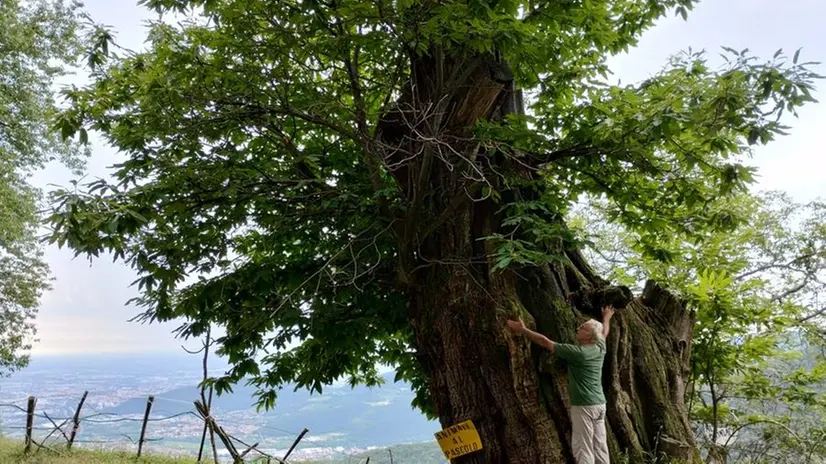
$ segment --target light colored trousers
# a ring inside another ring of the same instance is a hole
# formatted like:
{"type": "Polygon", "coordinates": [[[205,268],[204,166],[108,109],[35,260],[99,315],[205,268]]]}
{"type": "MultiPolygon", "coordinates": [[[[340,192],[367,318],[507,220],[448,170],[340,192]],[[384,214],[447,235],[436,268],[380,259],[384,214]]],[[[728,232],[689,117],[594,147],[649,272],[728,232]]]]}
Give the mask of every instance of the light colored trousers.
{"type": "Polygon", "coordinates": [[[577,464],[609,464],[609,456],[605,424],[606,405],[595,405],[591,406],[571,406],[572,432],[572,447],[575,460],[577,464]]]}

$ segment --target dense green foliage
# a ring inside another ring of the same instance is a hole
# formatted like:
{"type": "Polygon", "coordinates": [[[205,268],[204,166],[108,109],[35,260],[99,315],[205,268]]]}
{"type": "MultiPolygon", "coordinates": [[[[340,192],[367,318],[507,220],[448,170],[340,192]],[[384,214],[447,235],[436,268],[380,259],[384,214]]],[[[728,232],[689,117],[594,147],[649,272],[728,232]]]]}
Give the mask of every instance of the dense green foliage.
{"type": "Polygon", "coordinates": [[[699,436],[706,444],[725,443],[732,457],[759,459],[751,462],[797,462],[826,454],[822,441],[826,411],[826,363],[821,350],[826,344],[826,307],[821,299],[826,285],[826,205],[821,200],[799,205],[780,192],[758,195],[743,195],[711,205],[712,209],[724,207],[748,219],[733,230],[709,234],[697,243],[672,234],[658,243],[670,259],[666,260],[647,259],[639,253],[640,233],[605,222],[605,203],[593,202],[570,220],[588,242],[592,261],[609,277],[635,287],[651,276],[680,292],[696,315],[692,361],[691,415],[699,436]]]}
{"type": "Polygon", "coordinates": [[[55,80],[66,73],[63,66],[72,64],[79,52],[76,6],[65,5],[63,1],[25,1],[11,0],[0,3],[0,372],[18,369],[28,362],[27,352],[35,332],[33,321],[39,305],[40,294],[48,287],[48,272],[36,234],[40,219],[38,212],[40,192],[29,184],[29,178],[34,170],[41,168],[49,161],[58,160],[78,168],[78,148],[62,141],[50,128],[57,114],[53,85],[55,80]]]}
{"type": "Polygon", "coordinates": [[[138,271],[145,320],[185,319],[182,336],[200,336],[211,323],[223,326],[227,334],[217,342],[234,367],[218,384],[219,390],[246,376],[261,386],[264,405],[272,406],[277,386],[290,382],[317,390],[342,375],[366,384],[378,381],[376,364],[391,364],[420,391],[418,406],[426,406],[425,378],[415,357],[404,301],[420,270],[436,265],[466,264],[423,257],[418,248],[451,214],[432,206],[493,198],[504,218],[501,229],[488,236],[490,272],[520,264],[534,265],[559,259],[557,242],[573,238],[557,221],[579,197],[603,196],[610,220],[638,232],[641,255],[667,262],[669,237],[696,240],[739,223],[736,211],[707,205],[744,189],[753,173],[740,163],[752,144],[767,143],[784,129],[777,118],[810,101],[814,76],[800,60],[778,54],[766,62],[729,49],[726,63],[716,70],[702,54],[685,53],[673,58],[661,72],[639,85],[609,86],[605,58],[628,48],[657,18],[676,11],[685,15],[693,0],[597,0],[588,2],[373,0],[299,1],[229,0],[145,0],[147,7],[186,16],[180,23],[152,22],[147,52],[108,54],[96,48],[92,84],[66,93],[73,105],[63,116],[61,129],[68,135],[93,129],[128,156],[113,172],[114,179],[94,182],[84,190],[56,191],[52,241],[93,257],[108,250],[138,271]],[[504,121],[471,121],[473,132],[443,126],[444,103],[469,85],[464,80],[489,56],[508,63],[529,101],[527,115],[510,114],[504,121]],[[379,123],[391,108],[408,108],[411,119],[399,122],[411,135],[401,143],[389,146],[379,123]],[[410,91],[411,74],[432,75],[435,89],[425,102],[395,102],[410,91]],[[437,173],[454,178],[450,192],[424,189],[437,173]],[[529,178],[501,165],[509,163],[543,175],[529,178]],[[528,201],[515,190],[539,192],[540,199],[528,201]]]}

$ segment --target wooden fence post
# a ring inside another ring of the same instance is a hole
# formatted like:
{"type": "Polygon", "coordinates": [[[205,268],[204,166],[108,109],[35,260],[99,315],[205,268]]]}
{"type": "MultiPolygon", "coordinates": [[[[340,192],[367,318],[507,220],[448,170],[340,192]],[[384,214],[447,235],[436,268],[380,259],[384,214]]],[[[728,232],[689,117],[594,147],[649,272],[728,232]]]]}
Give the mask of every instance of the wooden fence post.
{"type": "Polygon", "coordinates": [[[141,457],[142,448],[145,441],[145,436],[147,424],[153,403],[154,399],[154,396],[149,396],[148,399],[142,425],[138,444],[137,457],[141,457]]]}
{"type": "Polygon", "coordinates": [[[36,399],[33,395],[28,398],[27,411],[25,443],[25,447],[24,452],[26,453],[30,452],[31,447],[33,439],[32,435],[33,431],[34,413],[35,408],[36,404],[36,399]]]}
{"type": "Polygon", "coordinates": [[[202,462],[204,447],[206,440],[208,429],[208,421],[205,420],[201,439],[200,444],[197,460],[198,463],[202,462]]]}
{"type": "Polygon", "coordinates": [[[74,415],[72,421],[73,421],[73,425],[68,442],[67,447],[69,449],[71,449],[76,436],[79,429],[80,420],[80,416],[81,410],[85,402],[88,395],[88,391],[85,391],[77,407],[74,415]]]}
{"type": "Polygon", "coordinates": [[[224,430],[218,425],[207,409],[207,407],[199,400],[195,400],[194,404],[198,412],[209,424],[210,430],[216,434],[223,443],[225,447],[230,454],[234,462],[238,462],[238,453],[231,440],[224,430]]]}
{"type": "Polygon", "coordinates": [[[231,439],[221,426],[219,426],[215,423],[214,419],[211,419],[215,432],[223,443],[225,447],[230,454],[233,460],[233,463],[239,463],[239,454],[231,439]]]}
{"type": "Polygon", "coordinates": [[[208,401],[204,404],[206,416],[204,419],[204,426],[201,440],[197,462],[202,462],[204,448],[208,430],[210,433],[210,439],[213,449],[213,458],[217,464],[217,452],[215,449],[215,441],[213,429],[209,425],[210,423],[208,419],[210,414],[212,398],[214,388],[210,386],[208,401]]]}
{"type": "Polygon", "coordinates": [[[308,429],[304,428],[303,430],[294,441],[292,445],[287,452],[282,460],[282,461],[286,461],[288,457],[289,457],[303,437],[308,433],[308,429]]]}

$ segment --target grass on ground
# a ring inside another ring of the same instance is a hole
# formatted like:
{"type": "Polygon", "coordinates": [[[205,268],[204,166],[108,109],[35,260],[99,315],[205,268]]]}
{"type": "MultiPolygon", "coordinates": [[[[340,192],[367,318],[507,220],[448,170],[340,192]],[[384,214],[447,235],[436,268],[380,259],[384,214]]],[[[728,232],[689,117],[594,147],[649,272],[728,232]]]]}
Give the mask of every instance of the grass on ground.
{"type": "Polygon", "coordinates": [[[103,464],[128,463],[151,464],[196,464],[196,459],[151,455],[137,459],[134,452],[127,453],[123,452],[107,451],[73,450],[70,452],[64,449],[57,450],[59,454],[43,449],[33,452],[28,455],[23,454],[23,444],[19,442],[0,440],[0,464],[103,464]]]}
{"type": "MultiPolygon", "coordinates": [[[[43,449],[27,455],[23,453],[24,446],[22,442],[11,439],[4,439],[0,436],[0,464],[114,464],[118,463],[141,464],[196,464],[196,459],[189,457],[175,457],[150,454],[137,459],[134,451],[126,452],[76,449],[70,452],[64,448],[54,448],[58,453],[43,449]]],[[[433,442],[397,445],[392,447],[392,460],[387,449],[376,449],[352,456],[348,459],[317,461],[295,461],[295,464],[350,464],[363,463],[369,456],[371,464],[388,464],[392,462],[399,464],[442,464],[446,463],[438,447],[433,442]]]]}

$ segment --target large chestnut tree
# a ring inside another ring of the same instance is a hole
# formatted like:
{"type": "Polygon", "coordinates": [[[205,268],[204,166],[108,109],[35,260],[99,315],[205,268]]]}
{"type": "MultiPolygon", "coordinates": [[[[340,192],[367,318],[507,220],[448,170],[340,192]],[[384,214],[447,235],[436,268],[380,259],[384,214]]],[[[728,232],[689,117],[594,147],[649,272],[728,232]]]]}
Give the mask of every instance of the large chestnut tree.
{"type": "Polygon", "coordinates": [[[662,15],[689,12],[694,0],[282,0],[144,0],[145,6],[186,20],[151,23],[146,51],[98,57],[90,85],[66,92],[72,104],[60,123],[64,131],[95,130],[127,157],[112,169],[113,178],[55,194],[52,240],[94,257],[107,250],[136,269],[145,320],[185,320],[179,334],[196,337],[217,323],[227,332],[217,343],[233,367],[216,385],[247,379],[260,386],[263,405],[274,406],[278,387],[291,382],[315,391],[343,376],[355,383],[377,383],[379,364],[391,365],[417,392],[415,404],[447,426],[471,419],[479,430],[484,450],[454,460],[463,463],[554,463],[571,461],[565,367],[504,329],[505,319],[518,316],[556,340],[570,343],[579,318],[596,316],[605,302],[622,308],[610,336],[604,372],[611,452],[638,458],[655,451],[673,458],[693,459],[697,454],[683,400],[689,365],[693,317],[678,300],[651,281],[639,299],[593,273],[563,219],[569,207],[586,196],[602,196],[611,206],[610,218],[640,233],[638,252],[667,260],[659,243],[666,236],[704,237],[704,231],[734,227],[741,218],[720,208],[706,208],[710,201],[746,188],[753,171],[741,164],[751,145],[768,142],[784,129],[778,118],[810,100],[813,76],[799,60],[778,55],[764,62],[730,49],[722,68],[713,68],[702,54],[678,54],[659,73],[636,85],[608,86],[607,57],[627,49],[662,15]]]}

